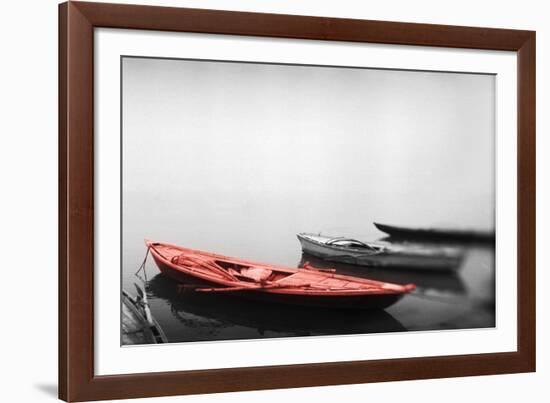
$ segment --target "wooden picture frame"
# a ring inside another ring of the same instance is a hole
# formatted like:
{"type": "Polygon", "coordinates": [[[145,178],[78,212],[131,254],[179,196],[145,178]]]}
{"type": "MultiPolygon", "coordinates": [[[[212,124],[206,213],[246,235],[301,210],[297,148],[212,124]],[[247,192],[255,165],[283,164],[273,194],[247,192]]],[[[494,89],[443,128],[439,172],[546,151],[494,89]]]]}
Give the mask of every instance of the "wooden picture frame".
{"type": "Polygon", "coordinates": [[[98,400],[329,385],[526,372],[535,371],[535,57],[535,32],[528,31],[358,20],[257,13],[78,2],[69,2],[59,5],[59,398],[68,401],[98,400]],[[518,155],[518,222],[517,233],[518,245],[517,288],[518,296],[517,327],[518,348],[516,352],[292,365],[104,376],[94,376],[94,79],[94,30],[98,27],[256,36],[440,47],[516,51],[518,59],[518,122],[517,133],[518,155]]]}

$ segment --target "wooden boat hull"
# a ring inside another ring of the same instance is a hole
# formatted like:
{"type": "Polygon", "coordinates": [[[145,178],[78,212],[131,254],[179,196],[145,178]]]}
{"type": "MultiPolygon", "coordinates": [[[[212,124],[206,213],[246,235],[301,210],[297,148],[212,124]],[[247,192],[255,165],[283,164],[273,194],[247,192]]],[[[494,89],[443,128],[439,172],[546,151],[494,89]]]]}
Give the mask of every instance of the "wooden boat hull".
{"type": "Polygon", "coordinates": [[[127,292],[123,290],[122,295],[122,307],[121,340],[123,345],[155,344],[166,343],[167,339],[162,329],[156,320],[153,317],[150,324],[146,318],[146,314],[142,306],[132,297],[127,292]]]}
{"type": "Polygon", "coordinates": [[[495,238],[495,232],[487,232],[463,230],[416,228],[402,227],[383,224],[374,222],[376,228],[396,239],[415,239],[435,241],[477,242],[494,242],[495,238]]]}
{"type": "MultiPolygon", "coordinates": [[[[457,270],[460,265],[462,258],[462,254],[457,252],[449,253],[444,253],[435,249],[428,249],[416,248],[412,246],[381,246],[380,253],[372,254],[368,254],[363,251],[359,250],[329,245],[315,239],[307,234],[297,234],[298,239],[301,244],[303,252],[325,260],[355,265],[366,266],[394,268],[406,268],[418,270],[453,271],[457,270]]],[[[325,237],[320,236],[316,237],[321,239],[325,237]]]]}
{"type": "MultiPolygon", "coordinates": [[[[383,309],[388,307],[400,300],[404,294],[395,294],[359,296],[309,296],[267,293],[259,291],[250,291],[233,291],[225,292],[224,295],[235,297],[244,298],[256,301],[289,305],[294,305],[312,307],[342,309],[383,309]]],[[[212,286],[216,286],[216,283],[200,280],[195,277],[177,271],[157,259],[154,259],[161,272],[165,275],[182,284],[212,286]]],[[[186,292],[185,287],[181,287],[180,292],[186,292]]]]}
{"type": "MultiPolygon", "coordinates": [[[[301,306],[340,309],[383,309],[393,304],[398,301],[408,292],[414,289],[414,285],[401,286],[391,285],[397,287],[401,287],[400,291],[390,291],[378,294],[354,294],[337,293],[310,295],[287,293],[282,291],[274,290],[267,292],[263,290],[246,290],[228,291],[222,293],[224,295],[243,298],[270,303],[301,306]]],[[[154,260],[160,271],[165,275],[174,280],[182,285],[179,292],[193,292],[192,290],[198,286],[207,286],[220,287],[219,282],[197,277],[197,276],[184,271],[162,256],[153,249],[151,249],[151,253],[154,260]]]]}
{"type": "MultiPolygon", "coordinates": [[[[215,320],[220,325],[228,323],[238,326],[257,329],[262,338],[269,332],[269,337],[286,337],[315,335],[360,334],[386,332],[397,332],[406,330],[401,323],[385,310],[381,309],[375,310],[318,308],[305,306],[258,302],[244,298],[227,296],[218,294],[190,293],[180,293],[178,284],[166,275],[160,273],[148,283],[148,290],[151,295],[169,305],[171,313],[179,321],[187,323],[195,318],[207,326],[210,321],[215,320]]],[[[181,335],[182,339],[177,339],[179,333],[174,341],[188,341],[188,335],[181,335]]],[[[205,340],[210,340],[199,335],[192,341],[205,340]]]]}

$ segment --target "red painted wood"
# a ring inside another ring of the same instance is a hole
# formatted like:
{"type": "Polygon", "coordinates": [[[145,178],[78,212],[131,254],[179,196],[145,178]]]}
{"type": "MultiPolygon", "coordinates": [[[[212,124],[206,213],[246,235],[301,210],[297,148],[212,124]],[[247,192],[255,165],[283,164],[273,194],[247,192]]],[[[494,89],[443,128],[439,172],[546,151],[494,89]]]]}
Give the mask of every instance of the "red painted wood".
{"type": "Polygon", "coordinates": [[[276,294],[283,300],[286,295],[317,296],[331,297],[336,304],[339,296],[370,296],[374,298],[378,295],[386,295],[391,294],[398,295],[405,294],[415,289],[414,284],[400,285],[322,271],[311,266],[304,268],[294,268],[257,262],[196,250],[185,248],[170,244],[147,241],[145,242],[159,268],[170,275],[181,274],[222,287],[252,288],[257,292],[276,294]],[[254,274],[267,274],[263,281],[259,281],[254,278],[254,274]],[[252,276],[248,273],[252,269],[252,276]],[[269,281],[270,276],[275,279],[269,281]]]}

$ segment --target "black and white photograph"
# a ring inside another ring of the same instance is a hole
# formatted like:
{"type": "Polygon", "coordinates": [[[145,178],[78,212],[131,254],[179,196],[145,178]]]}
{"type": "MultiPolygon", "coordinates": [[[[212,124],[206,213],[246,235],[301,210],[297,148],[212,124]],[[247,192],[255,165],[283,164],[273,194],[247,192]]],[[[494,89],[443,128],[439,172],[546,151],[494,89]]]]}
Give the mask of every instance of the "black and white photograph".
{"type": "Polygon", "coordinates": [[[121,57],[122,265],[121,345],[161,343],[481,328],[495,327],[495,75],[483,74],[373,69],[344,66],[291,65],[230,61],[127,57],[121,57]]]}
{"type": "Polygon", "coordinates": [[[545,395],[550,373],[548,339],[550,296],[543,288],[550,280],[549,178],[550,118],[546,73],[550,68],[550,24],[542,2],[459,2],[447,5],[434,0],[377,2],[206,0],[34,0],[3,3],[2,115],[2,244],[4,248],[2,402],[119,401],[247,403],[404,401],[414,403],[514,402],[545,395]]]}

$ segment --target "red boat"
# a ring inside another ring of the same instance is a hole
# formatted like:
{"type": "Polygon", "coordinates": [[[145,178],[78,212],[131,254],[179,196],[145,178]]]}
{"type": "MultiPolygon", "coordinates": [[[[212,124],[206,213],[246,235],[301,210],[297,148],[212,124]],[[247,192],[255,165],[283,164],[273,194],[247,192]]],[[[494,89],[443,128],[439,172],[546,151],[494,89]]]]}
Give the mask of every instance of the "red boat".
{"type": "Polygon", "coordinates": [[[363,309],[384,309],[397,301],[405,294],[415,289],[415,284],[400,285],[337,274],[334,269],[318,269],[307,264],[302,268],[291,268],[249,261],[181,247],[165,243],[146,241],[147,246],[161,272],[197,292],[221,293],[271,302],[308,306],[363,309]]]}

